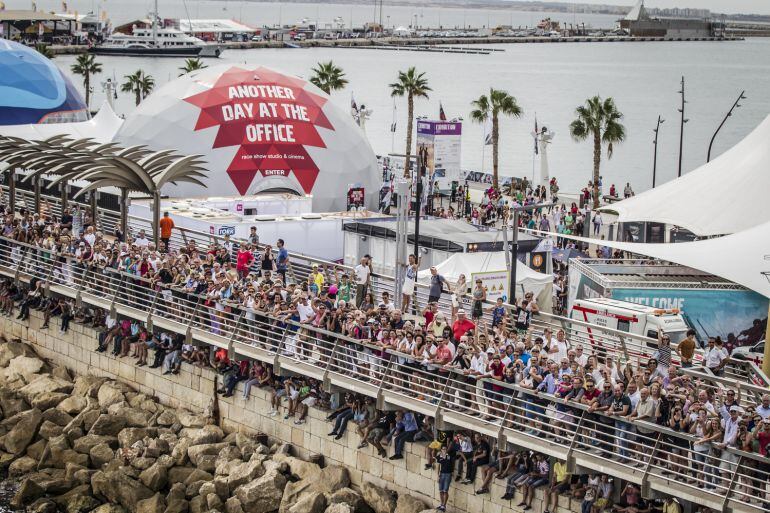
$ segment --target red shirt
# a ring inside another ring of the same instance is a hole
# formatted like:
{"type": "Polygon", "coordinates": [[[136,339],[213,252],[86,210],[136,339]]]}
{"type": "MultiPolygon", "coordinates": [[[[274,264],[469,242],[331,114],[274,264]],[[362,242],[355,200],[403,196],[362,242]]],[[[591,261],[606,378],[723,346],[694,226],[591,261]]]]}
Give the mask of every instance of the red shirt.
{"type": "Polygon", "coordinates": [[[453,323],[452,329],[455,340],[459,340],[461,336],[465,335],[469,330],[475,329],[475,324],[470,320],[466,318],[462,321],[458,319],[453,323]]]}
{"type": "Polygon", "coordinates": [[[762,430],[758,433],[757,437],[760,447],[760,453],[762,456],[766,456],[765,448],[770,442],[770,432],[762,430]]]}
{"type": "Polygon", "coordinates": [[[243,250],[239,250],[237,257],[237,270],[244,271],[248,270],[254,258],[251,251],[243,250]]]}

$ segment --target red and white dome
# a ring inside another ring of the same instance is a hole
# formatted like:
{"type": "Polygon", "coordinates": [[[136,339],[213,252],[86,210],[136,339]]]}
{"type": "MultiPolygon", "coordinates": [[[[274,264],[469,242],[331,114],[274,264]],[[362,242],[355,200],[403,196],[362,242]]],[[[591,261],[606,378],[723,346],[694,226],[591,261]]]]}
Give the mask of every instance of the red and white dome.
{"type": "Polygon", "coordinates": [[[174,197],[227,196],[250,195],[268,191],[288,190],[313,196],[313,207],[316,212],[345,210],[348,185],[358,184],[366,189],[367,206],[375,205],[380,179],[376,158],[364,134],[347,113],[333,105],[326,94],[307,81],[261,66],[244,66],[227,64],[192,72],[172,81],[150,95],[128,118],[116,137],[116,141],[124,145],[144,145],[156,149],[174,149],[184,154],[203,154],[210,174],[203,180],[208,188],[190,184],[171,185],[162,192],[174,197]]]}

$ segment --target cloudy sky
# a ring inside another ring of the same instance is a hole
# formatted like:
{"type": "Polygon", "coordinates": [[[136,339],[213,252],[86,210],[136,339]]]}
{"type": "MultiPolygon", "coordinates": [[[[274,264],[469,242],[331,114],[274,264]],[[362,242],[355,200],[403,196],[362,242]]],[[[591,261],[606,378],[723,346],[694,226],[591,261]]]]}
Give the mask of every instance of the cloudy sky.
{"type": "MultiPolygon", "coordinates": [[[[646,0],[645,5],[649,7],[668,8],[676,7],[685,8],[706,8],[717,12],[734,13],[747,13],[770,14],[770,0],[646,0]]],[[[637,0],[560,0],[569,3],[595,3],[617,5],[631,5],[636,3],[637,0]]]]}

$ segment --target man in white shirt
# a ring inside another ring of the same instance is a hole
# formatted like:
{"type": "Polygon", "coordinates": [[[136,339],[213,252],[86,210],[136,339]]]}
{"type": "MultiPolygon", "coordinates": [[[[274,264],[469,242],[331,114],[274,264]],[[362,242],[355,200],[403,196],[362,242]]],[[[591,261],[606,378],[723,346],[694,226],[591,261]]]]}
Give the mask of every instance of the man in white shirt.
{"type": "Polygon", "coordinates": [[[395,309],[394,303],[390,301],[389,294],[386,290],[382,294],[382,300],[379,306],[382,310],[383,305],[385,310],[389,313],[393,312],[395,309]]]}
{"type": "Polygon", "coordinates": [[[146,231],[142,229],[134,240],[134,244],[138,247],[141,248],[147,248],[150,242],[147,238],[145,232],[146,231]]]}
{"type": "MultiPolygon", "coordinates": [[[[739,417],[740,409],[736,404],[729,409],[730,418],[721,421],[724,434],[722,443],[713,443],[714,447],[721,449],[732,448],[737,448],[737,439],[739,431],[739,417]]],[[[728,451],[723,451],[721,457],[722,461],[720,467],[724,476],[733,472],[732,468],[738,459],[736,454],[728,451]]]]}
{"type": "Polygon", "coordinates": [[[585,367],[588,359],[588,355],[584,353],[584,349],[582,344],[577,344],[575,348],[576,355],[575,356],[575,360],[581,367],[585,367]]]}
{"type": "Polygon", "coordinates": [[[729,355],[722,345],[721,339],[717,340],[710,336],[704,358],[704,365],[711,370],[712,373],[717,376],[721,376],[723,372],[723,369],[729,359],[729,355]]]}
{"type": "Polygon", "coordinates": [[[300,320],[299,318],[300,323],[308,323],[315,317],[315,313],[311,305],[309,305],[307,297],[303,295],[298,301],[297,306],[297,310],[300,320]]]}
{"type": "Polygon", "coordinates": [[[83,237],[85,239],[89,246],[93,248],[96,240],[95,230],[94,230],[93,226],[88,226],[85,231],[85,233],[83,237]]]}
{"type": "Polygon", "coordinates": [[[365,255],[354,269],[354,273],[356,288],[355,299],[356,307],[360,307],[366,295],[368,288],[370,275],[372,271],[371,266],[371,258],[369,255],[365,255]]]}
{"type": "Polygon", "coordinates": [[[760,415],[764,421],[765,420],[770,419],[770,394],[764,394],[761,399],[761,403],[756,409],[756,413],[760,415]]]}
{"type": "MultiPolygon", "coordinates": [[[[568,354],[569,344],[565,336],[564,330],[560,329],[557,333],[556,339],[550,338],[550,340],[544,337],[544,338],[549,344],[549,348],[548,352],[550,357],[556,361],[560,361],[568,358],[568,354]]],[[[549,336],[549,333],[545,334],[549,336]]]]}

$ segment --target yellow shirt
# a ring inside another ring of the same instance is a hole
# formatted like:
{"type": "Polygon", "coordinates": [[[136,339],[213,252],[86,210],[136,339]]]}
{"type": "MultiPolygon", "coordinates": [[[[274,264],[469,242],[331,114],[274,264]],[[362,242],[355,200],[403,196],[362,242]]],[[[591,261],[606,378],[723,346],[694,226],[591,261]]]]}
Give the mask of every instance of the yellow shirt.
{"type": "Polygon", "coordinates": [[[553,470],[556,482],[559,483],[564,482],[570,475],[569,471],[568,473],[566,463],[558,462],[554,465],[553,470]]]}
{"type": "Polygon", "coordinates": [[[322,273],[318,272],[316,272],[314,277],[314,281],[317,286],[319,290],[322,288],[325,281],[325,279],[322,273]]]}
{"type": "Polygon", "coordinates": [[[662,511],[664,512],[662,513],[682,513],[682,509],[681,505],[677,502],[673,501],[669,503],[664,503],[662,511]]]}

